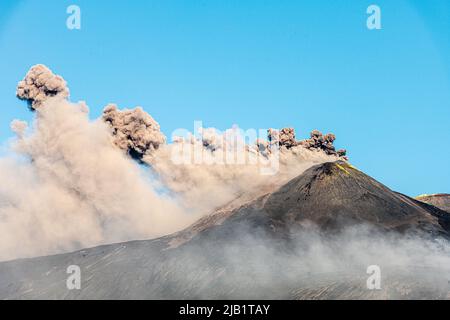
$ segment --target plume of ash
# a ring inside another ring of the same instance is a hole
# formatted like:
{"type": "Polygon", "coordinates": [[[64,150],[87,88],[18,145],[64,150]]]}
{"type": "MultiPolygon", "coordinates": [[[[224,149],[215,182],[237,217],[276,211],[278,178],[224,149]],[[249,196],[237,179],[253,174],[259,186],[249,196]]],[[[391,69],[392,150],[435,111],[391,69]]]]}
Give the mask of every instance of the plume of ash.
{"type": "Polygon", "coordinates": [[[110,104],[103,110],[103,120],[110,125],[114,138],[114,142],[116,146],[125,151],[135,158],[140,159],[145,155],[150,153],[158,149],[160,145],[164,144],[166,140],[164,135],[160,130],[160,126],[148,113],[144,112],[142,108],[138,107],[132,110],[118,110],[116,105],[110,104]]]}
{"type": "Polygon", "coordinates": [[[190,223],[194,218],[182,210],[174,201],[156,191],[156,186],[137,164],[130,160],[118,149],[113,146],[108,126],[102,121],[90,122],[83,105],[72,104],[59,97],[45,100],[37,110],[35,123],[31,134],[24,135],[25,122],[14,121],[12,126],[19,135],[13,147],[14,154],[0,159],[0,236],[0,260],[18,257],[42,255],[130,239],[157,237],[177,230],[190,223]]]}
{"type": "Polygon", "coordinates": [[[333,144],[337,136],[331,133],[324,135],[318,130],[314,130],[310,133],[311,138],[300,142],[300,146],[301,145],[309,149],[319,149],[330,155],[336,155],[345,159],[347,159],[346,154],[346,149],[341,149],[337,151],[336,150],[333,144]]]}
{"type": "Polygon", "coordinates": [[[331,155],[340,157],[344,160],[348,160],[345,149],[341,149],[337,151],[333,144],[337,137],[332,133],[324,135],[318,130],[313,130],[310,134],[310,139],[303,140],[297,141],[295,137],[295,130],[292,128],[284,128],[280,131],[272,129],[269,129],[268,134],[269,141],[272,143],[278,143],[279,145],[288,149],[296,147],[301,146],[310,150],[317,150],[322,151],[328,155],[331,155]]]}
{"type": "Polygon", "coordinates": [[[279,131],[274,129],[269,129],[268,132],[268,139],[271,144],[280,144],[278,145],[283,146],[288,149],[289,149],[298,145],[298,144],[295,137],[295,130],[292,128],[284,128],[279,131]]]}
{"type": "Polygon", "coordinates": [[[248,145],[245,140],[245,133],[235,128],[227,130],[222,134],[213,128],[199,128],[200,137],[191,134],[186,137],[173,137],[173,144],[166,144],[166,137],[161,133],[159,124],[141,108],[119,111],[116,105],[109,105],[104,109],[102,119],[111,127],[115,145],[134,158],[149,165],[165,186],[179,197],[187,208],[205,213],[217,208],[236,198],[244,196],[243,201],[270,190],[301,173],[313,165],[324,162],[338,160],[338,153],[324,152],[321,147],[307,149],[295,140],[294,129],[282,129],[280,136],[276,130],[269,130],[268,135],[269,141],[258,139],[254,145],[248,145]],[[262,169],[272,169],[276,174],[269,178],[261,173],[262,169]]]}
{"type": "Polygon", "coordinates": [[[245,132],[237,128],[228,129],[223,133],[219,133],[213,128],[198,128],[201,132],[199,137],[192,135],[184,138],[174,137],[174,143],[162,146],[154,154],[143,156],[143,161],[149,164],[167,187],[181,197],[187,207],[206,213],[228,203],[233,200],[233,205],[238,205],[272,190],[303,172],[314,165],[340,159],[336,156],[315,150],[309,150],[299,145],[289,148],[282,144],[277,144],[261,139],[256,139],[254,144],[250,145],[245,143],[245,132]]]}
{"type": "Polygon", "coordinates": [[[61,77],[54,74],[49,68],[39,63],[31,68],[23,80],[18,83],[17,92],[17,97],[28,102],[31,108],[34,110],[38,109],[49,97],[58,96],[66,99],[69,95],[69,89],[67,88],[66,81],[61,77]]]}

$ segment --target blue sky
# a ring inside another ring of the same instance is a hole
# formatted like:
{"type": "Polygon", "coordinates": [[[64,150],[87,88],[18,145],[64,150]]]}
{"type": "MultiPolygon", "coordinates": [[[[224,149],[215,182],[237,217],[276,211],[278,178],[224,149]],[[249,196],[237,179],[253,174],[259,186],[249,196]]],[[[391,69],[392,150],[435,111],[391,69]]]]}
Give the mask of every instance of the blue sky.
{"type": "Polygon", "coordinates": [[[450,192],[450,129],[450,0],[423,1],[419,0],[373,1],[340,0],[302,1],[273,0],[225,1],[206,0],[142,1],[106,1],[2,0],[0,4],[0,142],[12,136],[8,126],[12,119],[31,119],[32,115],[14,96],[16,84],[32,64],[43,63],[68,80],[72,101],[85,100],[91,108],[91,118],[98,117],[106,103],[115,102],[121,107],[143,106],[160,124],[168,137],[177,128],[193,129],[194,120],[202,120],[204,125],[224,129],[236,124],[245,129],[293,126],[298,136],[304,139],[313,128],[337,134],[336,146],[347,148],[353,164],[395,190],[411,195],[426,193],[450,192]],[[376,3],[382,11],[382,30],[367,30],[366,25],[366,7],[376,3]],[[66,25],[66,8],[71,4],[79,5],[82,13],[82,30],[67,30],[66,25]]]}

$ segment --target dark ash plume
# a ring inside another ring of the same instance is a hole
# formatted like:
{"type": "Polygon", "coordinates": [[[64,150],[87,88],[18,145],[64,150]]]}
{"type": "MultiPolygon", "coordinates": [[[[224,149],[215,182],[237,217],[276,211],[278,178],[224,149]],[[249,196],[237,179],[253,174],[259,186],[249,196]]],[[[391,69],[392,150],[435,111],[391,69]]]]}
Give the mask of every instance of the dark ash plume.
{"type": "Polygon", "coordinates": [[[346,150],[342,149],[337,151],[336,150],[333,144],[336,139],[335,135],[331,133],[324,135],[318,130],[313,130],[310,135],[310,139],[305,139],[307,140],[300,141],[300,145],[308,149],[312,150],[316,149],[324,151],[327,155],[335,155],[347,159],[346,154],[346,150]]]}
{"type": "Polygon", "coordinates": [[[342,149],[337,151],[333,144],[337,137],[332,133],[324,135],[318,130],[313,130],[310,135],[310,139],[300,141],[296,140],[295,134],[295,130],[292,128],[284,128],[280,130],[270,129],[268,131],[268,139],[271,146],[277,145],[281,148],[291,149],[298,146],[301,146],[310,150],[320,150],[324,152],[328,155],[336,156],[344,158],[344,160],[347,160],[346,154],[346,150],[342,149]]]}
{"type": "Polygon", "coordinates": [[[118,110],[117,106],[113,104],[109,104],[103,111],[103,120],[111,126],[115,145],[127,152],[134,158],[141,160],[145,154],[149,154],[153,151],[158,149],[161,145],[165,143],[166,139],[162,132],[161,132],[159,124],[147,113],[140,107],[138,107],[132,110],[118,110]]]}
{"type": "Polygon", "coordinates": [[[31,68],[23,80],[18,83],[16,95],[19,99],[27,101],[31,109],[34,110],[38,109],[42,104],[45,101],[50,97],[59,96],[66,99],[69,95],[69,90],[65,80],[60,76],[54,74],[49,68],[39,63],[31,68]]]}

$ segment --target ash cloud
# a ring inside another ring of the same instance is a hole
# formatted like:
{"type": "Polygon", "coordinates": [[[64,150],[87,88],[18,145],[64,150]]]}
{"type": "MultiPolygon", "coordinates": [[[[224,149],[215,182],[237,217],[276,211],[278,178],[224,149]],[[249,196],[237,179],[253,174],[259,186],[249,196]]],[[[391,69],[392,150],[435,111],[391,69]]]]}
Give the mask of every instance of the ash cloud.
{"type": "Polygon", "coordinates": [[[329,161],[334,161],[340,158],[339,153],[324,152],[334,147],[332,141],[327,140],[327,149],[316,146],[307,149],[296,139],[294,129],[286,128],[279,131],[270,128],[267,133],[267,140],[259,139],[253,144],[247,144],[242,130],[236,127],[229,129],[222,133],[214,128],[199,128],[199,137],[192,133],[186,137],[173,136],[173,144],[167,144],[165,136],[161,133],[159,124],[141,108],[130,110],[118,110],[117,105],[108,105],[104,110],[102,118],[111,128],[115,145],[135,159],[150,166],[163,184],[180,199],[187,208],[206,214],[215,209],[237,198],[250,199],[278,186],[301,173],[313,165],[329,161]],[[261,168],[265,164],[266,168],[277,164],[277,174],[272,177],[261,175],[261,168]],[[174,158],[185,157],[189,157],[183,161],[174,161],[174,158]],[[180,150],[183,155],[177,155],[180,150]]]}
{"type": "Polygon", "coordinates": [[[295,133],[295,129],[291,128],[284,128],[280,130],[270,129],[268,131],[268,139],[271,144],[279,144],[279,146],[289,149],[299,146],[306,148],[310,150],[323,151],[325,154],[340,157],[344,160],[349,160],[346,156],[346,149],[341,149],[336,151],[334,144],[336,137],[333,133],[324,134],[318,130],[313,130],[310,134],[310,138],[305,140],[296,140],[295,133]]]}
{"type": "Polygon", "coordinates": [[[93,121],[89,119],[89,109],[85,102],[74,103],[68,102],[69,91],[65,80],[43,65],[37,65],[32,67],[16,89],[18,98],[28,101],[36,117],[31,125],[17,119],[10,124],[17,136],[6,157],[0,158],[0,180],[4,182],[0,190],[0,260],[56,253],[111,242],[157,237],[182,229],[200,217],[224,206],[236,206],[272,190],[315,164],[336,160],[338,156],[324,152],[321,148],[305,148],[296,140],[293,129],[282,129],[279,143],[269,137],[248,145],[237,127],[221,133],[212,128],[203,128],[201,137],[191,137],[168,143],[157,122],[141,108],[120,110],[113,103],[106,107],[101,118],[93,121]],[[182,148],[193,149],[191,162],[174,163],[174,155],[182,148]],[[265,161],[262,166],[279,165],[277,174],[269,177],[261,175],[261,158],[265,161]],[[233,164],[225,161],[230,154],[237,160],[233,164]],[[194,161],[198,150],[202,156],[202,162],[194,161]],[[148,164],[144,168],[139,163],[148,164]]]}
{"type": "Polygon", "coordinates": [[[336,150],[333,144],[336,139],[335,135],[331,133],[324,135],[318,130],[313,130],[310,135],[310,139],[304,140],[300,142],[300,145],[304,146],[305,148],[323,150],[326,154],[331,155],[336,155],[345,159],[345,160],[349,159],[346,156],[347,153],[345,149],[336,150]]]}
{"type": "Polygon", "coordinates": [[[317,150],[311,150],[298,146],[289,149],[263,139],[256,139],[254,144],[246,144],[244,131],[235,127],[222,133],[213,128],[199,128],[201,133],[198,137],[191,135],[185,138],[175,137],[174,143],[164,145],[152,155],[143,157],[143,161],[151,166],[163,183],[180,197],[186,206],[195,210],[206,214],[217,208],[230,203],[237,205],[261,195],[274,189],[298,175],[314,165],[340,159],[336,156],[331,156],[317,150]],[[263,174],[271,171],[275,170],[276,174],[263,174]]]}
{"type": "Polygon", "coordinates": [[[24,79],[18,83],[16,95],[19,99],[27,101],[30,107],[34,110],[38,109],[48,98],[58,96],[66,99],[69,95],[69,90],[65,80],[60,76],[55,74],[47,67],[41,64],[39,64],[32,67],[28,72],[24,79]]]}

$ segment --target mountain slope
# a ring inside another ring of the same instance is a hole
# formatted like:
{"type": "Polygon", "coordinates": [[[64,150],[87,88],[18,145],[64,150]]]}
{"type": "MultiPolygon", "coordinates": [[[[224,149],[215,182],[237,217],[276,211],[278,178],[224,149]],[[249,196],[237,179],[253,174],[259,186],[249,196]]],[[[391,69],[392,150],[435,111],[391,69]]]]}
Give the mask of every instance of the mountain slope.
{"type": "Polygon", "coordinates": [[[450,213],[450,194],[436,194],[434,195],[425,195],[417,197],[415,198],[418,200],[425,203],[432,205],[450,213]]]}
{"type": "Polygon", "coordinates": [[[278,238],[287,238],[292,229],[309,227],[312,222],[321,229],[330,231],[354,224],[367,223],[385,230],[405,231],[409,229],[420,230],[435,235],[447,236],[450,225],[449,218],[444,211],[393,191],[352,166],[344,162],[332,162],[312,167],[274,192],[266,195],[235,210],[220,210],[216,213],[202,219],[190,228],[174,236],[172,243],[183,242],[202,232],[213,237],[230,237],[242,224],[278,238]]]}
{"type": "MultiPolygon", "coordinates": [[[[448,291],[441,277],[442,272],[429,265],[425,277],[418,279],[416,271],[407,272],[402,266],[400,276],[397,271],[387,274],[386,286],[381,291],[367,291],[366,285],[365,263],[346,264],[346,257],[355,255],[354,251],[339,253],[342,246],[360,242],[356,236],[347,242],[339,240],[339,232],[352,225],[369,224],[381,232],[419,232],[432,237],[448,237],[449,217],[444,211],[394,192],[345,162],[335,162],[313,167],[277,190],[237,208],[224,208],[204,218],[185,230],[159,239],[108,245],[66,254],[0,263],[0,299],[32,298],[67,299],[162,299],[264,298],[281,299],[370,298],[419,298],[423,297],[448,298],[448,291]],[[69,265],[78,265],[82,271],[81,290],[66,289],[67,269],[69,265]],[[324,250],[310,233],[312,229],[332,240],[326,243],[332,249],[325,254],[317,255],[324,250]],[[327,268],[333,252],[337,252],[337,262],[333,260],[333,268],[327,268]]],[[[368,242],[373,242],[377,233],[373,232],[368,242]]]]}

